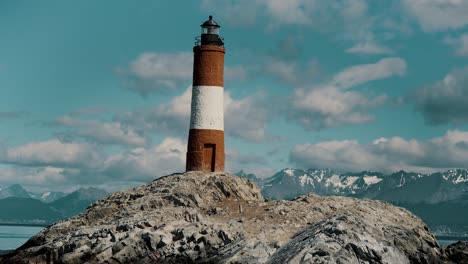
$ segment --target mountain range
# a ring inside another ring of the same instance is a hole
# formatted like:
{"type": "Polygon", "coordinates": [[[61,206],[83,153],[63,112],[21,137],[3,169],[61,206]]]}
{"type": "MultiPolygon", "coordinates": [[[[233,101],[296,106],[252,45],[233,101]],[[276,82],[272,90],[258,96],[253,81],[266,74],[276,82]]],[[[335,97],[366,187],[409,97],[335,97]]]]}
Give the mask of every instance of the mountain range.
{"type": "Polygon", "coordinates": [[[291,199],[307,193],[314,193],[320,195],[331,195],[373,199],[386,201],[409,210],[422,218],[436,234],[451,235],[468,235],[468,170],[462,169],[456,169],[430,174],[425,174],[401,171],[390,174],[371,171],[365,171],[357,173],[338,173],[330,169],[311,169],[305,170],[288,168],[282,170],[270,177],[262,179],[241,170],[237,175],[251,180],[259,186],[264,197],[271,199],[291,199]]]}
{"type": "Polygon", "coordinates": [[[66,193],[62,192],[53,192],[49,191],[41,193],[27,192],[22,186],[18,184],[16,184],[6,187],[0,187],[0,199],[9,198],[7,197],[27,198],[31,198],[42,201],[42,202],[49,203],[67,195],[66,193]]]}
{"type": "Polygon", "coordinates": [[[26,191],[21,185],[16,184],[4,188],[0,188],[0,223],[31,224],[49,224],[59,220],[65,219],[80,213],[86,209],[90,204],[110,194],[103,190],[95,188],[81,188],[71,193],[55,192],[34,193],[26,191]]]}
{"type": "MultiPolygon", "coordinates": [[[[312,193],[324,196],[332,195],[383,200],[407,209],[420,217],[429,225],[433,232],[439,235],[445,235],[468,236],[468,170],[458,169],[430,174],[425,174],[401,171],[389,174],[372,171],[365,171],[357,173],[339,173],[329,169],[310,169],[306,170],[286,168],[267,178],[258,178],[253,174],[242,171],[238,172],[238,176],[249,179],[259,186],[264,197],[270,199],[292,199],[303,194],[312,193]]],[[[47,224],[79,214],[95,201],[109,195],[104,190],[93,188],[80,189],[68,194],[61,192],[30,193],[20,186],[16,184],[5,188],[0,188],[0,222],[29,224],[34,223],[47,224]]]]}

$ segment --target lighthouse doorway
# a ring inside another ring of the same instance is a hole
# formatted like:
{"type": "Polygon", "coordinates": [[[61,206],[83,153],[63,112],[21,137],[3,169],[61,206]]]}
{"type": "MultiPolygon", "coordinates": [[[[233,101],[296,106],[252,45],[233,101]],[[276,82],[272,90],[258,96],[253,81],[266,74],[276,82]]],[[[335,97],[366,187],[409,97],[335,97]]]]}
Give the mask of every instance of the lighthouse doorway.
{"type": "Polygon", "coordinates": [[[204,144],[204,161],[203,163],[204,171],[209,171],[214,172],[215,170],[215,156],[216,150],[215,152],[216,145],[214,144],[204,144]]]}

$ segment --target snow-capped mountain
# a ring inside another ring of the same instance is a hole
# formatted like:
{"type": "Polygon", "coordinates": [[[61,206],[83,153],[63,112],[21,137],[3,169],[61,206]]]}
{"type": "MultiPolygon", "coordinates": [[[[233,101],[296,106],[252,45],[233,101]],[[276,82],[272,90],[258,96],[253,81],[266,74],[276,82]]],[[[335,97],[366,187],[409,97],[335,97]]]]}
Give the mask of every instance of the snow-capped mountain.
{"type": "Polygon", "coordinates": [[[272,199],[291,199],[299,195],[310,193],[315,193],[319,195],[332,195],[349,196],[384,200],[393,202],[428,203],[436,203],[458,199],[463,196],[468,194],[468,170],[462,169],[451,170],[430,174],[424,174],[401,171],[388,175],[379,172],[369,171],[365,171],[357,173],[338,173],[330,169],[311,169],[307,170],[286,168],[280,171],[274,175],[263,180],[259,179],[252,174],[247,174],[243,172],[236,175],[253,180],[262,190],[264,197],[272,199]]]}
{"type": "Polygon", "coordinates": [[[261,189],[262,194],[265,198],[276,199],[291,199],[300,195],[311,193],[322,195],[335,195],[384,200],[407,209],[423,219],[434,230],[449,230],[450,232],[439,232],[439,234],[452,235],[454,229],[461,236],[468,233],[468,169],[457,169],[429,174],[424,174],[401,171],[389,175],[371,171],[365,171],[358,173],[338,173],[328,169],[319,170],[315,169],[304,170],[288,168],[280,171],[271,177],[255,181],[255,175],[243,173],[241,176],[249,175],[248,178],[254,181],[261,189]]]}
{"type": "Polygon", "coordinates": [[[340,174],[330,169],[313,169],[305,170],[288,168],[281,171],[271,177],[264,180],[261,186],[263,195],[268,198],[275,199],[290,199],[300,195],[312,192],[321,195],[331,195],[354,196],[363,193],[371,186],[378,183],[383,180],[383,174],[369,171],[355,174],[340,174]]]}
{"type": "Polygon", "coordinates": [[[42,201],[42,202],[49,203],[54,201],[66,195],[66,193],[60,192],[55,192],[47,191],[49,192],[39,193],[29,192],[22,187],[22,186],[18,184],[16,184],[6,187],[0,187],[0,199],[4,199],[9,197],[24,198],[31,198],[42,201]]]}
{"type": "Polygon", "coordinates": [[[419,203],[424,203],[433,204],[461,199],[468,194],[468,171],[460,169],[434,173],[429,175],[425,174],[410,173],[402,171],[386,176],[383,182],[370,188],[362,197],[374,199],[384,200],[392,202],[419,203]]]}
{"type": "Polygon", "coordinates": [[[0,199],[2,199],[10,197],[27,198],[31,198],[27,191],[20,185],[19,184],[15,184],[10,186],[9,187],[3,188],[0,187],[0,199]]]}

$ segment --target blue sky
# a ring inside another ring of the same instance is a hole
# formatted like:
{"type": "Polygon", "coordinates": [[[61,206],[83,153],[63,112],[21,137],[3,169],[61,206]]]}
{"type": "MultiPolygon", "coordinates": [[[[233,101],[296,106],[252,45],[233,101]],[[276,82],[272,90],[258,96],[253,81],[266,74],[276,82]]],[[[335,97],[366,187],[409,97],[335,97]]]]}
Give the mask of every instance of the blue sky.
{"type": "Polygon", "coordinates": [[[227,170],[234,173],[242,169],[266,177],[285,167],[312,168],[330,168],[340,171],[376,170],[389,172],[401,169],[424,173],[467,166],[468,153],[468,1],[410,0],[389,1],[343,0],[317,1],[310,0],[158,1],[0,1],[0,185],[19,183],[35,190],[63,189],[70,190],[80,186],[97,185],[112,190],[137,184],[184,169],[189,113],[193,42],[200,31],[199,26],[211,13],[220,25],[227,49],[225,65],[225,107],[227,170]]]}

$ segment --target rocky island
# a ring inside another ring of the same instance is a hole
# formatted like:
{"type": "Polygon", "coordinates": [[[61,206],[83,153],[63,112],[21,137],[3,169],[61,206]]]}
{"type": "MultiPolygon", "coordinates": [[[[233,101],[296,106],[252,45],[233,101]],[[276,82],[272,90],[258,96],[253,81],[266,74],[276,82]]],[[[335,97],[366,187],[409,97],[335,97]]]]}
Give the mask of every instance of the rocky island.
{"type": "Polygon", "coordinates": [[[424,222],[406,210],[381,201],[331,196],[323,197],[311,194],[298,197],[291,201],[272,201],[264,200],[257,186],[249,180],[223,173],[188,172],[166,176],[142,186],[113,194],[92,204],[85,212],[70,219],[53,224],[32,238],[21,247],[0,257],[0,263],[170,263],[391,263],[462,263],[468,260],[468,248],[466,243],[460,243],[444,248],[439,245],[424,222]]]}

